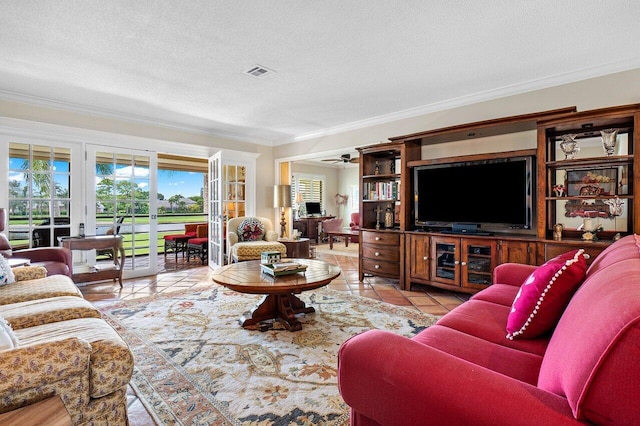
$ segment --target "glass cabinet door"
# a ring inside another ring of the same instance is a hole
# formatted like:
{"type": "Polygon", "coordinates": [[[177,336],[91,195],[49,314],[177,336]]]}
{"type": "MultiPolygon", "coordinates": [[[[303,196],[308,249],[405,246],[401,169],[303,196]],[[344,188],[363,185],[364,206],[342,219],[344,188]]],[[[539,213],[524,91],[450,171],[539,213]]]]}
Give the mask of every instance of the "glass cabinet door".
{"type": "Polygon", "coordinates": [[[463,272],[463,278],[462,286],[466,287],[482,289],[491,284],[492,280],[492,271],[496,263],[495,259],[496,255],[496,241],[472,241],[466,240],[462,242],[464,255],[462,260],[463,272]]]}
{"type": "Polygon", "coordinates": [[[444,238],[433,238],[431,259],[432,261],[431,273],[432,275],[431,280],[452,285],[459,285],[460,262],[459,261],[459,239],[442,237],[444,238]]]}

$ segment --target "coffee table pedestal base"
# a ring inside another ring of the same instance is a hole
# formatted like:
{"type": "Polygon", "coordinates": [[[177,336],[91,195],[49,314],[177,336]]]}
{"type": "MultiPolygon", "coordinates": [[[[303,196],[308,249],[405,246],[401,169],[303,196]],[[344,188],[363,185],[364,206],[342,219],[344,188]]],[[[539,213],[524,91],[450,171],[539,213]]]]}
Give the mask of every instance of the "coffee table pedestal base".
{"type": "Polygon", "coordinates": [[[263,321],[279,318],[289,331],[297,331],[302,329],[302,325],[295,316],[301,313],[312,313],[316,310],[312,307],[307,307],[304,302],[292,294],[271,294],[265,296],[251,311],[249,317],[242,316],[239,321],[243,327],[251,326],[263,321]]]}

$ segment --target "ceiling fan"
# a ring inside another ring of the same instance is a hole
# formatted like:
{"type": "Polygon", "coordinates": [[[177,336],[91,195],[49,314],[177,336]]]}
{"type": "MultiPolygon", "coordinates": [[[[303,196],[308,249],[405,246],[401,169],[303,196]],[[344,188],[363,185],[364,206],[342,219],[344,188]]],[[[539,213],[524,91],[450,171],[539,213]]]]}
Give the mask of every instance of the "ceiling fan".
{"type": "Polygon", "coordinates": [[[344,154],[339,157],[341,158],[324,159],[321,161],[330,162],[333,164],[340,163],[340,162],[345,163],[358,163],[359,161],[359,157],[357,157],[351,158],[350,154],[344,154]]]}

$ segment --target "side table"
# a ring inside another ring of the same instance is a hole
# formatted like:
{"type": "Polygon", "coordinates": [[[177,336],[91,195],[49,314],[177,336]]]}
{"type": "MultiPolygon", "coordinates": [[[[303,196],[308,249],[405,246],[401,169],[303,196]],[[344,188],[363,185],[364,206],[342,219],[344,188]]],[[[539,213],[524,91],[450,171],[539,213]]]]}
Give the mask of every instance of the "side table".
{"type": "Polygon", "coordinates": [[[75,283],[79,283],[112,279],[119,281],[120,287],[122,287],[122,275],[125,258],[125,252],[122,243],[123,239],[121,235],[105,235],[103,236],[65,237],[61,237],[59,240],[62,246],[72,250],[80,250],[89,251],[87,250],[109,249],[113,250],[113,265],[109,265],[105,268],[94,266],[91,271],[87,272],[73,273],[72,278],[75,283]]]}
{"type": "Polygon", "coordinates": [[[310,258],[310,238],[301,238],[297,240],[293,239],[281,238],[277,241],[285,245],[287,252],[287,258],[303,258],[305,259],[310,258]]]}

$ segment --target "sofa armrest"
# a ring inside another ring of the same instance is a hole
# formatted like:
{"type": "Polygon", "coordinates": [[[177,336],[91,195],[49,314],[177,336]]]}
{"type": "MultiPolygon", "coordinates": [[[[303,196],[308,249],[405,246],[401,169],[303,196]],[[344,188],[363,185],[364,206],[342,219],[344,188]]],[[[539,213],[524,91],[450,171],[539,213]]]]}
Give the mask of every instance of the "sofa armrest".
{"type": "Polygon", "coordinates": [[[72,376],[85,375],[89,378],[91,347],[88,342],[77,338],[69,338],[60,340],[21,346],[11,349],[0,351],[0,395],[16,394],[29,389],[34,389],[72,376]]]}
{"type": "Polygon", "coordinates": [[[339,390],[343,399],[352,408],[352,417],[365,417],[387,426],[425,424],[463,424],[484,425],[507,424],[531,425],[550,424],[557,425],[580,424],[573,416],[566,399],[528,384],[471,363],[392,332],[380,330],[371,330],[351,338],[340,346],[338,361],[338,378],[339,390]]]}
{"type": "Polygon", "coordinates": [[[71,276],[73,272],[73,263],[71,250],[65,247],[40,247],[42,248],[37,248],[18,250],[13,252],[13,256],[21,258],[28,258],[32,263],[39,262],[61,262],[67,264],[69,271],[69,276],[71,276]]]}
{"type": "Polygon", "coordinates": [[[495,267],[493,271],[493,284],[506,284],[520,287],[524,281],[538,266],[515,263],[504,263],[495,267]]]}
{"type": "Polygon", "coordinates": [[[265,235],[265,240],[269,242],[277,241],[279,237],[278,232],[276,231],[267,231],[267,233],[265,235]]]}

